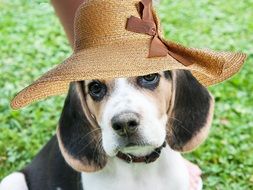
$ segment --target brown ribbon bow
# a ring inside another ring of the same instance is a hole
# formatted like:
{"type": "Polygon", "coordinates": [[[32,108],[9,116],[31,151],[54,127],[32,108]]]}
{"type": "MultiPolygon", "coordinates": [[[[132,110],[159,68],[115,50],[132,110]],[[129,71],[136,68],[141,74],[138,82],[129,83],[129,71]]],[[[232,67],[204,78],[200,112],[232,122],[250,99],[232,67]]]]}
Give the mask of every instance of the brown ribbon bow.
{"type": "Polygon", "coordinates": [[[149,57],[163,57],[167,55],[168,54],[181,63],[186,66],[192,65],[194,61],[189,57],[186,57],[179,54],[181,52],[176,52],[172,50],[173,47],[170,48],[167,44],[164,43],[159,35],[157,25],[154,18],[152,10],[152,0],[141,0],[140,4],[140,8],[141,18],[140,18],[133,16],[129,17],[127,22],[126,29],[129,31],[137,33],[147,34],[153,37],[151,41],[148,58],[149,57]]]}

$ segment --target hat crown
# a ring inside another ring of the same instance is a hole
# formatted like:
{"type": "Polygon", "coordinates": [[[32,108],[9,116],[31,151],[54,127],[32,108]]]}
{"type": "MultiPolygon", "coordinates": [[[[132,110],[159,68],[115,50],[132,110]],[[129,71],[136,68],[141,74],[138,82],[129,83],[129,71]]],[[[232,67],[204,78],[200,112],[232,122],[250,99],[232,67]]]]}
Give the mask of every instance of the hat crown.
{"type": "Polygon", "coordinates": [[[126,26],[127,20],[130,16],[140,17],[137,8],[137,4],[141,1],[135,0],[89,0],[81,6],[76,13],[74,31],[75,29],[75,51],[79,51],[83,49],[93,47],[97,47],[101,45],[118,42],[120,43],[124,42],[124,39],[128,41],[132,39],[136,40],[141,39],[150,39],[150,36],[134,33],[126,30],[126,26]]]}
{"type": "Polygon", "coordinates": [[[159,20],[153,11],[154,19],[151,18],[150,9],[151,8],[150,0],[141,0],[143,7],[139,7],[143,18],[141,20],[136,6],[139,2],[136,0],[87,0],[80,7],[77,12],[75,20],[75,52],[61,64],[46,73],[32,84],[24,89],[13,99],[11,104],[12,108],[17,109],[25,106],[34,101],[42,99],[51,96],[63,94],[67,91],[71,82],[84,80],[140,76],[167,70],[184,69],[192,72],[195,77],[205,86],[216,84],[227,79],[239,71],[247,56],[243,53],[221,52],[216,52],[209,50],[202,50],[194,48],[188,48],[177,43],[160,38],[160,30],[159,20]],[[151,52],[158,56],[148,57],[151,52]],[[154,24],[156,25],[154,34],[154,24]]]}

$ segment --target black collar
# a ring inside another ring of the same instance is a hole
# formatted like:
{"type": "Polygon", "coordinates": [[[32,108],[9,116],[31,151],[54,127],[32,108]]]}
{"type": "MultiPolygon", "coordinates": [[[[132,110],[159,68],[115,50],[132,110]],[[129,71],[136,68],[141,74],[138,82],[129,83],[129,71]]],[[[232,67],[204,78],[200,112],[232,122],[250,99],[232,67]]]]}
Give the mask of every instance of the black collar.
{"type": "Polygon", "coordinates": [[[149,155],[138,157],[131,154],[126,154],[119,151],[116,156],[121,159],[127,162],[128,163],[140,163],[142,162],[147,163],[147,164],[155,161],[159,158],[162,148],[166,147],[166,142],[164,142],[163,145],[157,148],[151,153],[149,155]]]}

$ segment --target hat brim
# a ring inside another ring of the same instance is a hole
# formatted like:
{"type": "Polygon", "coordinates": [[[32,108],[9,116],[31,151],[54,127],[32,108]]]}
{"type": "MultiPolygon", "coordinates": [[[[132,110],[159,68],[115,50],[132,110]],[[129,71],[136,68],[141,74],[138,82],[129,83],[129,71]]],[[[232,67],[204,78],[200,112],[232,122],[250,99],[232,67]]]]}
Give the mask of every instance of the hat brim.
{"type": "Polygon", "coordinates": [[[191,65],[186,67],[170,56],[169,54],[165,57],[151,58],[147,58],[150,40],[144,41],[133,41],[129,40],[124,42],[103,45],[99,47],[85,49],[72,55],[61,64],[46,73],[32,84],[27,87],[17,94],[10,104],[13,109],[19,109],[37,100],[52,96],[63,94],[67,92],[70,82],[91,79],[99,79],[125,77],[139,76],[162,71],[178,69],[190,70],[197,79],[205,86],[209,86],[223,81],[235,74],[241,67],[246,57],[246,55],[242,53],[232,53],[220,52],[216,53],[208,50],[195,50],[199,53],[203,53],[203,56],[210,54],[220,57],[224,60],[223,70],[220,73],[216,71],[212,72],[209,68],[204,67],[197,63],[191,65]]]}

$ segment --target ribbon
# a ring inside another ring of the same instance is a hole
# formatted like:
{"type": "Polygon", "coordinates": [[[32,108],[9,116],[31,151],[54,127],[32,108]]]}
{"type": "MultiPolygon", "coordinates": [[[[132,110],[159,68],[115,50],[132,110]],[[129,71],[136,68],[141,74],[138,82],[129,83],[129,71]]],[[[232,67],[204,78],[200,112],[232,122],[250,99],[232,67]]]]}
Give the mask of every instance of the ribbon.
{"type": "Polygon", "coordinates": [[[148,57],[150,58],[153,57],[164,57],[168,54],[181,63],[186,66],[192,65],[194,62],[190,57],[181,55],[181,51],[177,48],[178,49],[174,49],[170,47],[168,42],[164,43],[160,36],[159,37],[158,29],[152,10],[152,0],[141,0],[140,5],[140,13],[141,18],[135,17],[136,16],[131,16],[127,21],[126,29],[129,31],[137,33],[146,34],[152,36],[151,42],[150,45],[148,57]]]}

